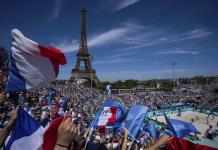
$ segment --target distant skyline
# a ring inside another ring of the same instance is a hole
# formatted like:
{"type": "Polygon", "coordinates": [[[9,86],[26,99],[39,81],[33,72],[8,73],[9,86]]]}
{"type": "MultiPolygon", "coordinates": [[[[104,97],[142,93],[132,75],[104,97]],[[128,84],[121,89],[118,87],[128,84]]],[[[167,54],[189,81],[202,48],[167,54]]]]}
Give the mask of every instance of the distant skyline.
{"type": "MultiPolygon", "coordinates": [[[[87,14],[87,27],[88,49],[93,58],[93,66],[101,80],[116,80],[135,79],[144,80],[151,79],[172,78],[172,69],[171,62],[175,60],[175,78],[184,77],[192,77],[198,75],[218,75],[218,0],[212,0],[141,0],[86,0],[87,14]]],[[[10,50],[11,39],[9,29],[17,28],[23,32],[26,36],[41,44],[54,46],[61,49],[66,54],[68,63],[60,68],[59,79],[69,79],[76,62],[76,55],[80,38],[81,18],[81,14],[82,0],[54,0],[50,1],[40,0],[21,0],[17,1],[9,0],[1,0],[0,9],[0,46],[10,50]]]]}

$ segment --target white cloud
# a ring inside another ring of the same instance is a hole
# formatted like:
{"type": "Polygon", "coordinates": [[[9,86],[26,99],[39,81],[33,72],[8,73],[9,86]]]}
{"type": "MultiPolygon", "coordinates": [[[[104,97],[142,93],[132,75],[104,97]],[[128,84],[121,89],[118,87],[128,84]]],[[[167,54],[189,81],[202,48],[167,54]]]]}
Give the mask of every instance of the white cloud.
{"type": "MultiPolygon", "coordinates": [[[[192,40],[206,37],[212,34],[213,33],[204,29],[199,28],[184,32],[176,32],[165,29],[162,29],[158,27],[145,27],[145,28],[140,30],[135,34],[129,37],[125,37],[123,40],[123,43],[128,44],[130,45],[124,47],[118,50],[132,50],[146,47],[151,46],[165,44],[174,43],[183,41],[187,40],[192,40]]],[[[180,50],[176,52],[179,53],[186,53],[185,51],[181,50],[180,50]]],[[[197,52],[186,52],[192,54],[197,54],[197,52]]]]}
{"type": "Polygon", "coordinates": [[[58,42],[54,43],[51,43],[52,46],[53,44],[53,46],[58,48],[64,52],[66,53],[71,52],[78,50],[79,45],[79,41],[77,40],[72,40],[70,41],[65,39],[58,42]]]}
{"type": "MultiPolygon", "coordinates": [[[[101,33],[95,33],[88,37],[88,48],[94,47],[105,46],[113,46],[113,49],[120,51],[132,51],[136,49],[140,49],[152,46],[163,45],[180,42],[191,40],[195,40],[209,36],[209,35],[213,33],[205,29],[198,28],[191,30],[183,32],[176,32],[168,29],[155,26],[145,26],[140,24],[133,21],[128,21],[123,23],[119,26],[106,31],[101,33]]],[[[78,50],[79,46],[79,40],[65,40],[67,39],[51,44],[61,49],[65,52],[69,52],[73,51],[78,50]]],[[[162,52],[157,50],[156,53],[165,54],[190,54],[195,55],[199,54],[199,51],[191,50],[178,49],[174,50],[162,52]]]]}
{"type": "MultiPolygon", "coordinates": [[[[143,27],[133,22],[127,22],[124,24],[122,24],[122,27],[118,27],[104,32],[99,34],[96,34],[93,36],[88,37],[88,45],[89,49],[91,47],[101,46],[107,44],[116,43],[120,43],[124,37],[128,35],[136,30],[138,30],[143,27]]],[[[79,41],[77,40],[68,40],[64,39],[55,43],[52,43],[50,44],[64,51],[65,52],[69,52],[73,51],[78,50],[79,46],[79,41]]]]}
{"type": "Polygon", "coordinates": [[[130,6],[140,1],[141,0],[118,0],[120,1],[117,0],[113,2],[117,5],[116,6],[115,9],[118,10],[120,10],[130,6]]]}
{"type": "Polygon", "coordinates": [[[183,33],[177,34],[179,35],[175,34],[172,38],[171,40],[176,42],[179,41],[186,40],[190,39],[203,38],[213,33],[211,32],[201,28],[197,28],[189,31],[187,31],[183,33]]]}
{"type": "Polygon", "coordinates": [[[106,59],[98,60],[93,62],[93,65],[105,64],[110,63],[120,63],[127,62],[130,60],[123,58],[114,58],[112,59],[106,59]]]}
{"type": "Polygon", "coordinates": [[[211,32],[206,30],[200,29],[202,28],[199,28],[195,29],[189,32],[188,34],[190,35],[189,38],[200,38],[208,36],[209,35],[213,33],[211,32]]]}
{"type": "Polygon", "coordinates": [[[106,58],[105,60],[105,58],[101,60],[94,61],[93,64],[93,65],[106,64],[115,63],[134,62],[141,61],[144,59],[137,58],[131,59],[133,58],[129,58],[115,57],[116,58],[110,57],[112,58],[106,58]]]}
{"type": "Polygon", "coordinates": [[[159,55],[172,54],[188,54],[197,55],[201,52],[197,51],[195,51],[191,50],[193,51],[185,50],[181,50],[177,49],[179,50],[172,50],[159,52],[155,53],[155,55],[159,55]]]}
{"type": "Polygon", "coordinates": [[[118,39],[122,37],[129,32],[130,28],[126,27],[124,28],[116,28],[111,30],[98,35],[91,38],[88,42],[88,44],[90,47],[95,46],[103,45],[103,44],[111,42],[116,42],[117,40],[118,39]]]}
{"type": "Polygon", "coordinates": [[[59,16],[61,11],[62,3],[63,5],[63,0],[55,0],[54,3],[53,9],[50,18],[49,16],[49,20],[50,22],[54,21],[59,18],[59,16]]]}

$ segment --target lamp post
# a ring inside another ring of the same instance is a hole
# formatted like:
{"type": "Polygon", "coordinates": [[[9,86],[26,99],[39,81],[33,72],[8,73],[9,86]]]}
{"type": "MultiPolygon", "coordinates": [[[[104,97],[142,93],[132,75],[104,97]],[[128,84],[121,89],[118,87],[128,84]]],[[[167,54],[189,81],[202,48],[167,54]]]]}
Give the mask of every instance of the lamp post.
{"type": "Polygon", "coordinates": [[[92,65],[93,57],[94,56],[90,55],[91,67],[91,91],[93,86],[92,79],[92,75],[93,69],[92,65]]]}
{"type": "Polygon", "coordinates": [[[173,70],[173,86],[175,89],[175,68],[176,62],[174,60],[172,63],[171,61],[171,65],[173,70]]]}

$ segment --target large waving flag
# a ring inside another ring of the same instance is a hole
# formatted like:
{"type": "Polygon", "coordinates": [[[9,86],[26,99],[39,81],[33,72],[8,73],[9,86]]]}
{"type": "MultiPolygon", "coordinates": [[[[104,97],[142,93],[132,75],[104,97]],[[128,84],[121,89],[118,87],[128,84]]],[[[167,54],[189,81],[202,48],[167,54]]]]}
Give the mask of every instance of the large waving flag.
{"type": "Polygon", "coordinates": [[[6,145],[5,150],[37,150],[42,146],[43,140],[43,135],[45,131],[43,127],[38,124],[26,111],[19,107],[18,116],[15,127],[13,130],[10,138],[6,145]]]}
{"type": "Polygon", "coordinates": [[[65,117],[63,116],[56,119],[52,121],[48,127],[49,128],[45,128],[42,126],[31,117],[26,111],[21,108],[20,108],[18,112],[18,116],[15,127],[13,130],[11,135],[4,149],[5,150],[53,150],[55,146],[57,138],[58,132],[58,128],[60,124],[65,117]]]}
{"type": "Polygon", "coordinates": [[[132,137],[136,138],[136,136],[137,136],[141,126],[143,122],[148,111],[148,107],[139,105],[132,105],[128,113],[125,121],[125,125],[124,125],[127,129],[129,133],[132,137]]]}
{"type": "Polygon", "coordinates": [[[13,39],[10,56],[9,73],[8,82],[7,80],[6,90],[7,92],[22,91],[32,90],[40,88],[56,79],[57,76],[59,72],[59,65],[63,65],[66,64],[66,59],[64,53],[57,49],[56,48],[48,47],[41,45],[29,39],[22,34],[19,30],[15,29],[13,29],[11,33],[11,35],[13,39]]]}
{"type": "Polygon", "coordinates": [[[167,114],[164,114],[166,122],[170,129],[173,133],[174,136],[179,137],[185,137],[188,133],[192,132],[195,133],[199,133],[199,132],[195,127],[195,126],[190,123],[179,120],[174,119],[170,119],[165,115],[167,114]]]}

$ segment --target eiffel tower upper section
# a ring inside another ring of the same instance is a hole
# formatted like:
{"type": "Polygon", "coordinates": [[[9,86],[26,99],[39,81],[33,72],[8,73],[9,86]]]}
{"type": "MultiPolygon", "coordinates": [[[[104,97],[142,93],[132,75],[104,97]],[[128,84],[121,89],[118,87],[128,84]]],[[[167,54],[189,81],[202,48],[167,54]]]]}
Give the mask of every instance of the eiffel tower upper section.
{"type": "Polygon", "coordinates": [[[100,85],[100,81],[97,76],[95,71],[92,66],[92,59],[88,51],[87,41],[86,28],[86,7],[83,3],[82,11],[81,9],[82,20],[81,31],[80,38],[80,42],[79,49],[77,55],[77,61],[74,69],[72,69],[71,81],[76,81],[76,80],[81,78],[86,79],[88,79],[95,82],[98,87],[100,85]]]}
{"type": "Polygon", "coordinates": [[[86,11],[87,13],[86,8],[86,7],[84,4],[81,11],[82,17],[82,24],[81,29],[80,42],[79,49],[79,53],[84,54],[88,54],[87,40],[86,29],[86,11]]]}

